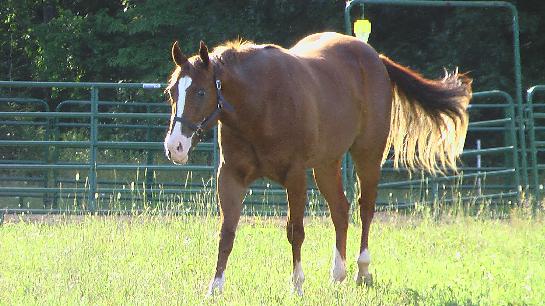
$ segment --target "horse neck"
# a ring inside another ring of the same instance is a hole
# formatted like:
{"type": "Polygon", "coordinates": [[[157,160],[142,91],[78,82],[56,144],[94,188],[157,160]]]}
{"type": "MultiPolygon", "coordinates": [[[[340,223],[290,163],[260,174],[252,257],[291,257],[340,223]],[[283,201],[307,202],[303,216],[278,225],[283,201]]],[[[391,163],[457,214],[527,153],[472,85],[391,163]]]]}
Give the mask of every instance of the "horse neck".
{"type": "Polygon", "coordinates": [[[224,98],[233,106],[234,110],[230,112],[226,111],[221,115],[220,120],[222,124],[241,133],[246,133],[250,132],[254,129],[256,118],[259,117],[258,112],[260,108],[258,104],[261,100],[255,95],[247,91],[254,89],[255,84],[252,84],[252,78],[250,77],[235,66],[229,66],[223,65],[218,73],[218,77],[222,82],[222,87],[224,98]],[[256,99],[249,100],[247,97],[255,97],[256,99]]]}

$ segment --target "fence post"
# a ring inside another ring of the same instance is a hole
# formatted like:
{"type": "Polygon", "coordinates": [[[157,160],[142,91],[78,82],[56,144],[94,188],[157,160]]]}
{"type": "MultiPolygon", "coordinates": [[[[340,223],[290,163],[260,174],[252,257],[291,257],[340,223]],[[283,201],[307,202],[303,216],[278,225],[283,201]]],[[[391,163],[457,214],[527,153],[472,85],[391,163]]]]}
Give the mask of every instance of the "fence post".
{"type": "MultiPolygon", "coordinates": [[[[511,97],[508,95],[506,95],[507,102],[509,105],[507,109],[510,119],[510,129],[509,138],[511,138],[511,143],[513,146],[513,167],[515,170],[515,186],[519,192],[521,184],[521,171],[522,173],[522,177],[526,185],[528,181],[527,172],[524,164],[521,170],[519,164],[519,160],[518,151],[519,147],[518,145],[516,131],[517,127],[516,120],[515,107],[511,97]]],[[[526,153],[525,145],[521,147],[523,157],[526,153]]],[[[519,128],[523,128],[520,125],[519,128]]]]}
{"type": "Polygon", "coordinates": [[[95,87],[91,87],[91,103],[90,126],[90,147],[89,170],[89,183],[88,206],[88,210],[93,213],[96,209],[96,200],[97,184],[96,180],[97,172],[97,152],[98,130],[98,89],[95,87]]]}
{"type": "Polygon", "coordinates": [[[519,30],[519,24],[518,11],[514,5],[510,3],[506,4],[512,13],[513,49],[514,64],[515,88],[515,96],[517,103],[517,111],[518,115],[517,117],[519,132],[521,155],[522,170],[523,174],[522,177],[525,190],[529,188],[527,157],[527,150],[525,134],[525,123],[522,90],[522,81],[521,64],[520,53],[519,30]]]}
{"type": "MultiPolygon", "coordinates": [[[[154,170],[149,170],[146,166],[145,171],[145,189],[149,190],[150,198],[148,198],[148,192],[144,192],[145,197],[144,199],[145,203],[151,202],[153,198],[153,194],[151,193],[152,185],[154,182],[154,170]]],[[[145,119],[146,121],[146,142],[151,142],[152,132],[152,126],[149,119],[145,119]]],[[[147,152],[146,165],[152,165],[154,157],[154,153],[152,149],[148,149],[147,152]]],[[[146,113],[151,113],[150,106],[146,104],[146,113]]]]}
{"type": "Polygon", "coordinates": [[[529,123],[528,131],[530,144],[531,162],[531,166],[532,178],[536,200],[535,201],[534,210],[539,206],[539,202],[541,199],[541,193],[539,181],[539,175],[537,157],[537,151],[535,129],[533,98],[534,93],[537,87],[531,87],[527,92],[527,101],[528,125],[529,123]]]}
{"type": "MultiPolygon", "coordinates": [[[[53,126],[52,139],[50,140],[56,141],[60,141],[60,135],[59,118],[55,117],[53,120],[53,126]]],[[[52,146],[52,153],[51,151],[52,156],[51,160],[53,164],[57,164],[59,159],[59,149],[57,145],[52,146]]],[[[55,188],[62,187],[58,183],[58,170],[53,168],[52,175],[52,186],[55,188]]],[[[58,209],[59,207],[59,203],[61,195],[60,193],[56,193],[53,199],[52,207],[58,209]]],[[[55,113],[59,111],[58,106],[55,110],[55,113]]],[[[73,196],[77,199],[76,195],[73,196]]]]}
{"type": "MultiPolygon", "coordinates": [[[[51,195],[56,198],[56,193],[50,194],[47,190],[44,194],[43,203],[43,208],[46,209],[48,205],[52,209],[52,199],[51,195]]],[[[46,118],[46,123],[45,127],[46,129],[44,137],[44,140],[48,141],[51,140],[51,135],[52,121],[50,118],[46,118]]],[[[53,176],[52,170],[51,169],[44,171],[44,188],[50,188],[50,181],[53,176]]],[[[49,146],[44,148],[44,161],[47,165],[51,163],[51,150],[49,146]]],[[[50,112],[49,107],[47,107],[45,111],[50,112]]]]}

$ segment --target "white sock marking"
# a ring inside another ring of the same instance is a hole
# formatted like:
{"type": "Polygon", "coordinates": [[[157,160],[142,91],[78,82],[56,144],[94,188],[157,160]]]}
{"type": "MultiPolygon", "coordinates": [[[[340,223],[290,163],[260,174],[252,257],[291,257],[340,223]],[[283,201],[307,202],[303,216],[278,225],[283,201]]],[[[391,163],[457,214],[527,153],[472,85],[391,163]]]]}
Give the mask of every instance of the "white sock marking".
{"type": "Polygon", "coordinates": [[[365,264],[369,265],[371,260],[369,251],[367,250],[369,249],[364,249],[364,250],[359,256],[357,262],[358,260],[358,264],[365,264]]]}
{"type": "Polygon", "coordinates": [[[372,281],[372,277],[368,270],[369,265],[371,261],[370,253],[369,253],[368,249],[364,249],[364,250],[359,256],[357,260],[359,270],[356,276],[356,282],[359,286],[360,285],[364,282],[369,285],[372,281]]]}
{"type": "Polygon", "coordinates": [[[332,267],[331,274],[333,281],[340,282],[341,282],[345,279],[346,275],[346,265],[345,260],[343,260],[339,252],[335,246],[334,248],[333,263],[332,267]]]}
{"type": "Polygon", "coordinates": [[[211,296],[217,293],[220,294],[223,292],[223,287],[225,282],[225,278],[224,273],[222,273],[220,278],[216,277],[211,281],[209,285],[209,289],[207,295],[210,296],[211,296]]]}
{"type": "Polygon", "coordinates": [[[292,279],[294,288],[293,287],[294,292],[301,296],[303,295],[303,290],[302,288],[304,280],[304,274],[302,268],[301,262],[297,262],[294,268],[293,273],[292,279]]]}

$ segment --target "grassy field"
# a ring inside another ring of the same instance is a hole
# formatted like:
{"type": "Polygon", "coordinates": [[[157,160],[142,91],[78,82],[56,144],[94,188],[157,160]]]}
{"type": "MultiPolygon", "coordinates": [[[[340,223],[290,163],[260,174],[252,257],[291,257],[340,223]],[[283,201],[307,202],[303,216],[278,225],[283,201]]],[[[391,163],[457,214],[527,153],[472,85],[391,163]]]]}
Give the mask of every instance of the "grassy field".
{"type": "Polygon", "coordinates": [[[509,218],[496,219],[446,215],[438,219],[418,215],[378,214],[372,229],[371,245],[372,267],[375,283],[373,287],[356,287],[352,278],[355,273],[359,238],[359,224],[352,224],[349,230],[348,265],[349,279],[341,284],[332,284],[328,276],[332,259],[333,229],[329,218],[313,217],[306,219],[306,238],[303,248],[303,267],[306,277],[304,298],[290,293],[291,253],[281,218],[247,218],[242,221],[227,271],[224,295],[208,298],[204,296],[215,265],[218,231],[218,221],[216,216],[170,217],[138,216],[134,217],[98,217],[62,218],[37,222],[5,222],[0,228],[0,305],[55,304],[59,305],[170,304],[267,305],[271,304],[314,305],[400,305],[405,304],[448,305],[469,304],[500,305],[544,304],[545,298],[545,222],[543,217],[529,218],[515,212],[509,218]]]}

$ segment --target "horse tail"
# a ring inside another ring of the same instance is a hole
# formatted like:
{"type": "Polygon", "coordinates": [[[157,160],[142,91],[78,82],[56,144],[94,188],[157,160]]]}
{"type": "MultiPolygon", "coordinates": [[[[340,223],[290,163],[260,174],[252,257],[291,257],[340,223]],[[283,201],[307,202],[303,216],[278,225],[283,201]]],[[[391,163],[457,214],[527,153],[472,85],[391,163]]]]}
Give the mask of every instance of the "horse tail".
{"type": "Polygon", "coordinates": [[[393,148],[393,155],[394,167],[403,166],[412,171],[419,167],[433,174],[438,171],[441,173],[448,168],[456,170],[456,162],[462,151],[468,126],[467,108],[472,94],[471,84],[473,80],[464,74],[445,72],[445,78],[437,80],[426,79],[418,73],[391,60],[383,55],[379,55],[386,68],[393,86],[393,95],[390,130],[384,155],[383,161],[387,158],[389,151],[393,148]]]}

